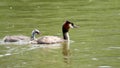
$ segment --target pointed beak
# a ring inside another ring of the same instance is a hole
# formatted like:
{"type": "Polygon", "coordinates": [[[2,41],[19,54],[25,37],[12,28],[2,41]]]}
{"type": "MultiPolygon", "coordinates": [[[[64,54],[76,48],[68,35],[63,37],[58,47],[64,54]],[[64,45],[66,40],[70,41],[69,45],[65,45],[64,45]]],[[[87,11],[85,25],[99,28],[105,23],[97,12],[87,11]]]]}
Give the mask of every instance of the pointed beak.
{"type": "Polygon", "coordinates": [[[71,28],[78,28],[78,26],[72,23],[69,25],[71,28]]]}
{"type": "Polygon", "coordinates": [[[74,25],[73,28],[78,28],[80,26],[74,25]]]}

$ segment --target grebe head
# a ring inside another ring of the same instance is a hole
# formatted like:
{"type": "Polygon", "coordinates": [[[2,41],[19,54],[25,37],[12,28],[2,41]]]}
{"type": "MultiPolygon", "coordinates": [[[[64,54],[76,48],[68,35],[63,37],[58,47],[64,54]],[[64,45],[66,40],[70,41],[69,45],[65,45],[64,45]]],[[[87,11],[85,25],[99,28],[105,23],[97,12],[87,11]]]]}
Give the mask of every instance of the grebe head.
{"type": "Polygon", "coordinates": [[[66,21],[63,25],[62,27],[63,37],[65,40],[69,40],[69,36],[68,32],[70,28],[75,28],[75,26],[72,22],[68,21],[66,21]]]}
{"type": "Polygon", "coordinates": [[[70,28],[75,28],[75,26],[72,22],[68,21],[67,21],[63,24],[62,28],[63,32],[68,32],[70,28]]]}
{"type": "Polygon", "coordinates": [[[38,29],[34,29],[32,32],[32,34],[40,34],[40,31],[38,29]]]}
{"type": "Polygon", "coordinates": [[[40,34],[40,31],[38,29],[34,29],[32,32],[31,40],[34,40],[35,38],[35,34],[40,34]]]}

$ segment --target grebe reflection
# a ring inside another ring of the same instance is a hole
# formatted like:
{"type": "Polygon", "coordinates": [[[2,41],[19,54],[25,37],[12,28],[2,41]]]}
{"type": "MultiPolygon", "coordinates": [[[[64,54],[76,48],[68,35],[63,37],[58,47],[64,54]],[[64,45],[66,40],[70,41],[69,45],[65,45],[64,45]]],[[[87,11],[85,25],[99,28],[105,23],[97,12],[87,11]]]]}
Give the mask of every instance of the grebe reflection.
{"type": "Polygon", "coordinates": [[[63,44],[63,50],[62,48],[63,58],[65,63],[70,63],[70,55],[71,57],[70,48],[70,42],[69,41],[65,41],[63,44]]]}

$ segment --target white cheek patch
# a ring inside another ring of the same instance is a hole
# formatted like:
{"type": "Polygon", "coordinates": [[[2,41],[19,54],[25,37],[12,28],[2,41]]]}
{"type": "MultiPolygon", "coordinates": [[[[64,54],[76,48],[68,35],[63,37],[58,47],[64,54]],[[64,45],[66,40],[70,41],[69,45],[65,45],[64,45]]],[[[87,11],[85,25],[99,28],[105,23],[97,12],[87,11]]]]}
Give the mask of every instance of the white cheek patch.
{"type": "Polygon", "coordinates": [[[69,26],[70,28],[74,28],[70,23],[69,26]]]}
{"type": "Polygon", "coordinates": [[[39,33],[41,32],[37,29],[35,29],[36,34],[37,33],[39,33]]]}

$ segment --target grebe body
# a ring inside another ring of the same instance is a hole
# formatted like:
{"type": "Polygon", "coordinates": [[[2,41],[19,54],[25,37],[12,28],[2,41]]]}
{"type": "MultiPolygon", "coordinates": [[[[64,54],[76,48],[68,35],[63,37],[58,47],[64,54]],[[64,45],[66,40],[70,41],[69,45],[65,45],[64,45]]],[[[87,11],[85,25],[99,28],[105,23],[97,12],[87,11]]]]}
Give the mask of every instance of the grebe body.
{"type": "Polygon", "coordinates": [[[9,36],[5,36],[3,39],[4,42],[12,42],[25,41],[29,41],[33,39],[35,39],[35,34],[39,34],[40,33],[39,30],[36,29],[32,31],[32,35],[31,38],[27,36],[21,35],[17,35],[9,36]]]}
{"type": "Polygon", "coordinates": [[[37,39],[37,43],[40,44],[52,44],[59,43],[63,42],[63,39],[59,37],[55,36],[42,36],[44,37],[39,37],[41,38],[37,39]]]}
{"type": "Polygon", "coordinates": [[[21,40],[29,40],[29,37],[21,35],[18,36],[16,35],[12,36],[5,36],[3,39],[4,42],[17,42],[21,40]]]}
{"type": "Polygon", "coordinates": [[[60,43],[65,41],[69,41],[69,36],[68,32],[70,28],[74,28],[75,27],[74,24],[68,21],[67,21],[63,24],[62,28],[63,36],[63,38],[62,38],[55,36],[44,36],[37,39],[36,42],[38,44],[51,44],[60,43]]]}

